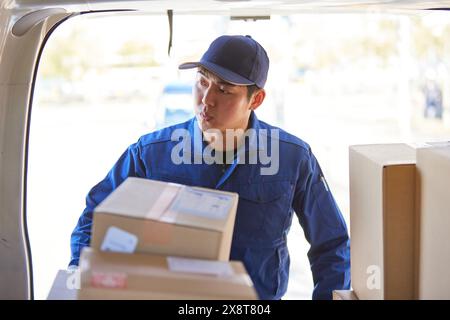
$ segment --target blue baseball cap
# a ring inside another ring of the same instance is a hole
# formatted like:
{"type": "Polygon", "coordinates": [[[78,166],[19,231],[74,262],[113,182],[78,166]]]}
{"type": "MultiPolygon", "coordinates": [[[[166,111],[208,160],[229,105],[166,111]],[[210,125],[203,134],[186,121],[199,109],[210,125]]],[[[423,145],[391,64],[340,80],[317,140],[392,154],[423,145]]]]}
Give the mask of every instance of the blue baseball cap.
{"type": "Polygon", "coordinates": [[[244,36],[240,35],[223,35],[214,40],[198,62],[188,62],[180,65],[178,69],[188,69],[201,66],[216,75],[223,80],[236,85],[256,85],[260,88],[263,88],[266,82],[269,68],[269,59],[265,50],[262,46],[249,35],[244,36]]]}

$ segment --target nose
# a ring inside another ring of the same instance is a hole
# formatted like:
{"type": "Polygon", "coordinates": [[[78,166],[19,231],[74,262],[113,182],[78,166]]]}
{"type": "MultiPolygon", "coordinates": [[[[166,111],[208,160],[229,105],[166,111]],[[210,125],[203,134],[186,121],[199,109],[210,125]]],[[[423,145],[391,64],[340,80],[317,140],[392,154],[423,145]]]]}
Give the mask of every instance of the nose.
{"type": "Polygon", "coordinates": [[[209,87],[204,90],[202,100],[203,105],[206,107],[214,106],[214,95],[211,84],[209,87]]]}

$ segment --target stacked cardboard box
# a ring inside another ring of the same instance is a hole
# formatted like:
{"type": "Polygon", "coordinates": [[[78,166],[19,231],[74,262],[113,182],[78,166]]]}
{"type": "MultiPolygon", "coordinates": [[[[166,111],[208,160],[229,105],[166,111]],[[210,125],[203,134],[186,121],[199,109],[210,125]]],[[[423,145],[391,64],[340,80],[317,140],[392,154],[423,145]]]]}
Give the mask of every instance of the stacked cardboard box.
{"type": "Polygon", "coordinates": [[[239,262],[229,262],[229,257],[239,194],[138,178],[128,178],[101,203],[94,209],[91,248],[85,248],[80,256],[81,287],[77,298],[81,299],[219,299],[256,299],[256,294],[243,265],[239,262]]]}
{"type": "Polygon", "coordinates": [[[450,275],[447,270],[450,262],[450,199],[449,195],[450,167],[450,144],[446,142],[410,146],[402,144],[355,146],[350,147],[350,212],[352,286],[359,299],[450,299],[450,275]]]}
{"type": "Polygon", "coordinates": [[[145,254],[132,254],[101,252],[91,248],[86,248],[83,252],[80,266],[81,276],[81,289],[78,295],[78,299],[139,299],[204,300],[217,299],[231,300],[235,299],[244,300],[255,300],[257,297],[251,281],[242,263],[237,261],[229,262],[191,259],[145,254]]]}
{"type": "Polygon", "coordinates": [[[416,176],[415,165],[415,149],[405,144],[391,144],[389,145],[363,145],[350,147],[350,223],[351,245],[351,268],[352,286],[359,299],[414,299],[415,245],[415,180],[416,176]]]}
{"type": "Polygon", "coordinates": [[[105,251],[109,249],[113,251],[146,253],[172,255],[227,261],[229,257],[238,199],[238,194],[227,192],[163,182],[133,177],[127,179],[102,202],[94,209],[91,247],[105,251]]]}
{"type": "Polygon", "coordinates": [[[450,145],[446,144],[438,145],[428,148],[417,149],[417,161],[418,177],[420,177],[420,200],[418,206],[420,210],[420,235],[419,244],[420,248],[418,278],[418,299],[450,299],[450,274],[449,270],[450,262],[450,145]]]}

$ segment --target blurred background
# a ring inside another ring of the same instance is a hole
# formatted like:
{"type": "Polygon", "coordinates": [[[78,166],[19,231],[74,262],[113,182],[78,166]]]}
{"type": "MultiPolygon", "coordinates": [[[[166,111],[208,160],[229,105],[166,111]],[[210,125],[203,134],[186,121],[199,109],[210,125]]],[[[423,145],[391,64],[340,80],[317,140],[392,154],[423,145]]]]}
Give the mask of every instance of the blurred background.
{"type": "MultiPolygon", "coordinates": [[[[271,60],[266,100],[256,113],[260,119],[278,126],[308,142],[319,161],[340,208],[349,226],[348,146],[356,144],[450,140],[450,24],[446,12],[426,12],[415,16],[367,13],[341,14],[299,14],[287,16],[273,16],[264,20],[233,20],[224,16],[174,15],[173,46],[168,56],[169,27],[166,16],[135,13],[89,14],[72,18],[56,29],[44,49],[39,66],[32,109],[28,167],[27,211],[33,263],[35,298],[45,300],[57,270],[66,268],[70,259],[70,236],[85,205],[85,197],[90,189],[103,178],[125,149],[141,136],[158,128],[189,119],[192,115],[191,88],[196,70],[178,71],[177,66],[182,62],[198,60],[213,39],[222,34],[250,34],[265,47],[271,60]]],[[[291,255],[290,282],[285,299],[311,299],[313,284],[307,254],[309,247],[296,218],[287,241],[291,255]]]]}

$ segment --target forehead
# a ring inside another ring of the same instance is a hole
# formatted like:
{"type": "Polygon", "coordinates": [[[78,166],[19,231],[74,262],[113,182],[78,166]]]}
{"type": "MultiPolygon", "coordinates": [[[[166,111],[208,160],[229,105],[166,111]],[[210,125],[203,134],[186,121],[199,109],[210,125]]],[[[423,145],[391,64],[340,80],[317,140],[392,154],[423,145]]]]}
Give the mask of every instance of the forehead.
{"type": "Polygon", "coordinates": [[[200,74],[209,80],[213,81],[213,82],[221,85],[225,85],[229,86],[238,87],[238,86],[228,82],[220,78],[214,74],[207,70],[203,68],[198,68],[198,74],[200,74]]]}

